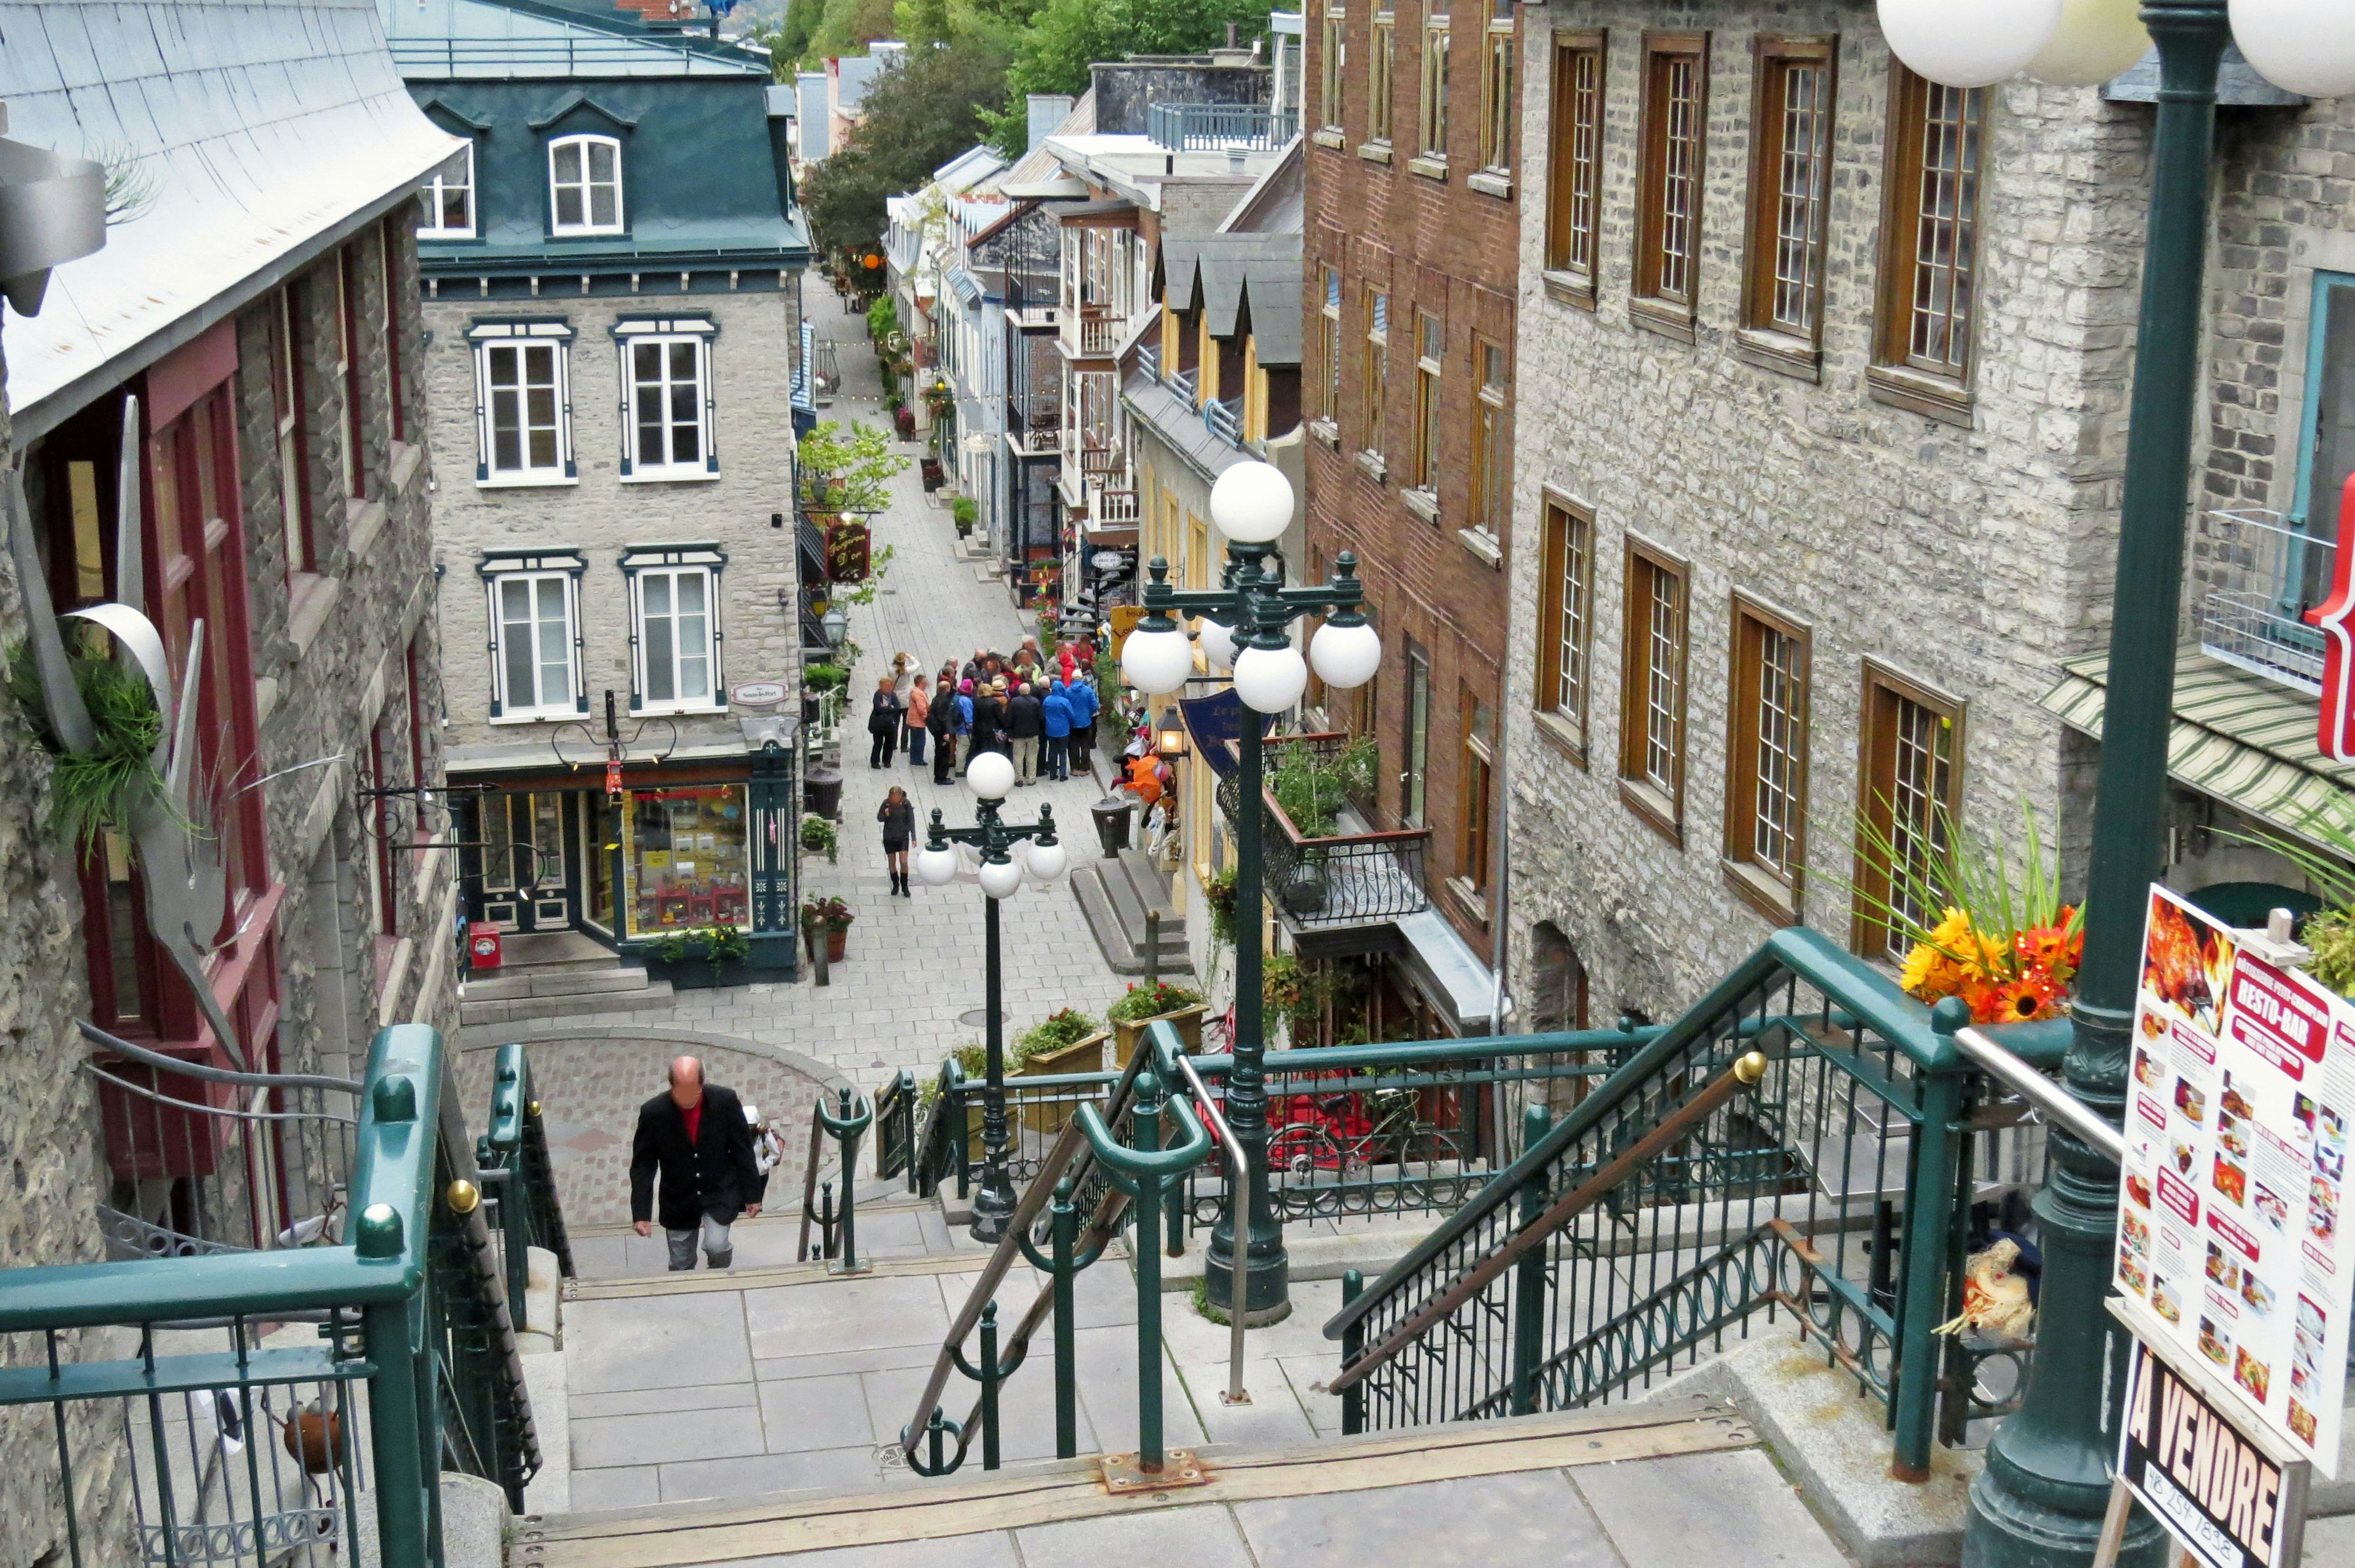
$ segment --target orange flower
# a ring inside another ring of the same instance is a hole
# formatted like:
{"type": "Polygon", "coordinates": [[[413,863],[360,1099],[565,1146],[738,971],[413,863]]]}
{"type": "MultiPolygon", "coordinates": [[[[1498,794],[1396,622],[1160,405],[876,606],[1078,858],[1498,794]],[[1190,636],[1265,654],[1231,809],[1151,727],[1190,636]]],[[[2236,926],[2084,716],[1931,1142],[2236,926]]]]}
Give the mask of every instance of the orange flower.
{"type": "Polygon", "coordinates": [[[2073,976],[2082,958],[2083,931],[2072,932],[2066,927],[2067,911],[2063,911],[2061,923],[2028,929],[2015,938],[2015,949],[2023,965],[2031,972],[2041,972],[2062,983],[2073,976]]]}
{"type": "Polygon", "coordinates": [[[1987,997],[1973,998],[1974,1022],[1993,1024],[2027,1022],[2051,1016],[2057,990],[2050,979],[2033,975],[1987,987],[1987,997]],[[1982,1000],[1987,1008],[1985,1014],[1980,1011],[1982,1000]]]}

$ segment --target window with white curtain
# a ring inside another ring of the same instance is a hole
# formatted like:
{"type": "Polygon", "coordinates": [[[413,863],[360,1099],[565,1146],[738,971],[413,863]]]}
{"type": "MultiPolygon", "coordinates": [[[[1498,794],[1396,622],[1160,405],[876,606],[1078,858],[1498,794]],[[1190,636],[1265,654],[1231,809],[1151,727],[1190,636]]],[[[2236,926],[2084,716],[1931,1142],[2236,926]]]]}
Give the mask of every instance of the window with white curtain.
{"type": "Polygon", "coordinates": [[[416,232],[419,238],[469,239],[475,237],[476,224],[473,144],[471,141],[424,180],[420,188],[421,215],[416,232]]]}
{"type": "Polygon", "coordinates": [[[579,709],[576,657],[574,574],[570,570],[542,571],[495,571],[488,576],[497,711],[502,718],[573,716],[579,709]]]}
{"type": "Polygon", "coordinates": [[[576,135],[551,140],[549,148],[553,233],[558,234],[618,234],[624,229],[620,142],[611,136],[576,135]]]}
{"type": "Polygon", "coordinates": [[[714,692],[710,572],[704,567],[646,570],[636,573],[642,704],[647,708],[711,705],[714,692]]]}
{"type": "Polygon", "coordinates": [[[612,329],[619,345],[623,414],[621,476],[629,481],[700,479],[717,475],[710,357],[717,325],[708,316],[622,320],[612,329]]]}
{"type": "Polygon", "coordinates": [[[575,480],[569,384],[569,347],[572,329],[559,317],[529,320],[478,321],[468,329],[476,359],[478,441],[477,483],[486,485],[566,484],[575,480]]]}

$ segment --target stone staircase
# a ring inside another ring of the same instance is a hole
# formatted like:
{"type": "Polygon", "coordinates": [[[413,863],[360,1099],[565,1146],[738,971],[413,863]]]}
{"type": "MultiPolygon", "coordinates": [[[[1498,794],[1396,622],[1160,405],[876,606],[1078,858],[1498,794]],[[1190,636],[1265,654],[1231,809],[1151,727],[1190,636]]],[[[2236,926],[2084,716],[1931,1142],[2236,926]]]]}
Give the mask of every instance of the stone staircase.
{"type": "Polygon", "coordinates": [[[460,983],[461,1023],[471,1026],[669,1007],[674,990],[667,980],[650,980],[644,969],[626,965],[615,953],[584,934],[570,932],[517,934],[505,939],[505,963],[496,970],[476,973],[460,983]]]}
{"type": "Polygon", "coordinates": [[[1113,859],[1089,859],[1075,865],[1070,879],[1094,939],[1110,966],[1117,974],[1141,976],[1152,971],[1167,979],[1190,974],[1184,922],[1171,904],[1167,875],[1154,866],[1142,849],[1126,848],[1113,859]],[[1157,965],[1147,960],[1146,911],[1157,911],[1160,916],[1157,965]]]}

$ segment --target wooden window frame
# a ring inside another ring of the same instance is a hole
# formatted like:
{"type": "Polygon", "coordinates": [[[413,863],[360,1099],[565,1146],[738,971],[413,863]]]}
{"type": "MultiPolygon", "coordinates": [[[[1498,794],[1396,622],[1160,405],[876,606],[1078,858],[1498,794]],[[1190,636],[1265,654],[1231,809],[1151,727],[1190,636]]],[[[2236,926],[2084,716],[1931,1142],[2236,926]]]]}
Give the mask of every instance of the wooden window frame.
{"type": "Polygon", "coordinates": [[[1510,515],[1512,479],[1509,464],[1508,393],[1510,379],[1509,355],[1505,346],[1476,335],[1473,339],[1472,363],[1475,395],[1472,411],[1472,447],[1469,475],[1472,495],[1467,527],[1495,544],[1502,539],[1510,515]],[[1489,376],[1492,359],[1497,373],[1493,381],[1489,376]]]}
{"type": "Polygon", "coordinates": [[[1359,449],[1380,463],[1385,451],[1387,410],[1387,369],[1391,317],[1389,291],[1369,285],[1365,288],[1366,332],[1362,343],[1366,405],[1359,449]]]}
{"type": "Polygon", "coordinates": [[[1394,11],[1386,8],[1376,11],[1371,18],[1367,140],[1363,150],[1387,160],[1394,137],[1396,32],[1394,11]]]}
{"type": "Polygon", "coordinates": [[[1690,626],[1690,567],[1685,560],[1631,533],[1625,539],[1623,566],[1625,602],[1621,657],[1619,792],[1622,800],[1637,817],[1680,848],[1687,766],[1690,626]],[[1651,685],[1655,666],[1652,655],[1651,596],[1654,578],[1662,574],[1677,582],[1671,651],[1669,733],[1666,746],[1673,776],[1664,788],[1649,772],[1651,685]]]}
{"type": "Polygon", "coordinates": [[[270,368],[282,526],[282,534],[290,590],[295,579],[316,571],[316,552],[307,459],[307,420],[304,411],[304,383],[299,283],[290,282],[277,290],[268,307],[270,368]]]}
{"type": "MultiPolygon", "coordinates": [[[[1959,816],[1964,797],[1967,731],[1967,703],[1964,699],[1909,677],[1877,659],[1864,659],[1859,737],[1858,808],[1860,818],[1885,840],[1893,821],[1890,794],[1894,785],[1898,720],[1905,703],[1916,704],[1941,720],[1948,738],[1944,805],[1950,815],[1959,816]]],[[[1870,837],[1860,831],[1856,841],[1853,905],[1851,914],[1851,950],[1869,960],[1889,961],[1886,921],[1874,911],[1889,895],[1891,876],[1873,853],[1870,837]]]]}
{"type": "Polygon", "coordinates": [[[365,500],[368,487],[365,461],[364,392],[361,375],[359,278],[355,245],[347,244],[338,250],[334,261],[336,289],[337,339],[339,361],[336,369],[345,404],[341,421],[342,454],[347,496],[354,500],[365,500]]]}
{"type": "Polygon", "coordinates": [[[419,192],[424,221],[414,226],[417,236],[429,239],[476,239],[478,232],[475,146],[470,138],[461,149],[423,178],[419,192]],[[464,219],[463,226],[453,227],[443,224],[445,197],[454,191],[463,195],[464,219]],[[443,177],[456,165],[463,170],[463,180],[453,182],[443,177]]]}
{"type": "Polygon", "coordinates": [[[1489,889],[1493,880],[1494,830],[1493,797],[1497,783],[1495,739],[1481,736],[1477,718],[1485,709],[1492,727],[1498,721],[1497,709],[1466,683],[1459,687],[1458,827],[1457,839],[1458,875],[1449,880],[1450,890],[1474,917],[1485,923],[1489,913],[1489,889]]]}
{"type": "Polygon", "coordinates": [[[1589,766],[1588,737],[1592,712],[1593,672],[1592,654],[1594,592],[1594,521],[1593,510],[1549,489],[1542,507],[1534,714],[1537,730],[1582,770],[1589,766]],[[1568,694],[1562,666],[1565,645],[1576,665],[1576,691],[1568,694]],[[1583,563],[1575,578],[1569,569],[1572,563],[1583,563]]]}
{"type": "Polygon", "coordinates": [[[1340,269],[1328,264],[1320,266],[1322,289],[1318,320],[1320,338],[1317,382],[1323,418],[1337,433],[1341,413],[1342,305],[1344,289],[1340,269]]]}
{"type": "Polygon", "coordinates": [[[1637,191],[1631,313],[1636,322],[1689,342],[1692,340],[1699,288],[1706,186],[1710,35],[1704,32],[1646,33],[1642,42],[1637,191]],[[1673,287],[1666,230],[1673,216],[1667,204],[1674,175],[1669,164],[1674,142],[1668,122],[1674,105],[1668,86],[1680,62],[1689,62],[1693,70],[1689,168],[1680,178],[1689,190],[1689,209],[1684,214],[1681,288],[1673,287]]]}
{"type": "Polygon", "coordinates": [[[624,235],[629,232],[623,142],[616,136],[599,133],[573,133],[552,138],[546,144],[550,235],[558,237],[624,235]],[[613,167],[613,219],[608,224],[595,220],[594,193],[608,183],[594,177],[593,152],[601,147],[610,151],[613,167]],[[557,162],[560,151],[577,149],[581,175],[576,182],[561,179],[557,162]],[[574,222],[566,222],[561,216],[564,192],[577,188],[581,217],[574,222]]]}
{"type": "Polygon", "coordinates": [[[1778,924],[1798,923],[1803,907],[1808,788],[1812,629],[1739,589],[1732,601],[1722,868],[1730,886],[1759,912],[1778,924]],[[1792,765],[1785,793],[1792,803],[1787,868],[1762,858],[1758,851],[1758,800],[1764,733],[1764,649],[1767,635],[1786,638],[1796,646],[1792,674],[1794,691],[1787,744],[1792,765]]]}
{"type": "Polygon", "coordinates": [[[1819,378],[1823,325],[1824,279],[1838,88],[1838,37],[1760,35],[1753,38],[1753,82],[1742,325],[1736,343],[1745,358],[1807,379],[1819,378]],[[1791,86],[1796,70],[1819,71],[1812,166],[1812,196],[1799,213],[1790,212],[1791,86]],[[1783,283],[1791,248],[1796,245],[1804,278],[1796,292],[1803,319],[1794,321],[1787,312],[1792,292],[1783,283]]]}
{"type": "Polygon", "coordinates": [[[1501,18],[1492,16],[1487,24],[1484,43],[1482,143],[1480,162],[1481,171],[1510,179],[1515,168],[1513,158],[1516,96],[1513,83],[1518,69],[1518,44],[1510,15],[1501,18]]]}
{"type": "Polygon", "coordinates": [[[1433,668],[1429,650],[1409,637],[1405,650],[1405,688],[1401,735],[1399,818],[1401,828],[1413,829],[1430,826],[1429,762],[1433,668]],[[1422,699],[1419,711],[1417,702],[1418,690],[1422,699]]]}
{"type": "Polygon", "coordinates": [[[1971,425],[1977,364],[1975,339],[1983,295],[1980,247],[1987,169],[1987,124],[1992,98],[1988,90],[1940,89],[1893,60],[1891,67],[1873,357],[1866,374],[1869,393],[1876,400],[1949,423],[1971,425]],[[1913,351],[1922,261],[1923,156],[1928,109],[1934,95],[1957,91],[1966,120],[1975,112],[1973,155],[1966,158],[1969,188],[1956,207],[1956,221],[1963,228],[1959,271],[1966,281],[1968,301],[1962,315],[1960,372],[1948,372],[1921,362],[1913,351]]]}
{"type": "Polygon", "coordinates": [[[390,440],[397,443],[405,443],[408,432],[402,374],[400,304],[401,299],[399,230],[389,219],[378,229],[380,281],[383,290],[380,330],[386,362],[386,392],[390,440]]]}
{"type": "Polygon", "coordinates": [[[1438,165],[1443,173],[1446,163],[1449,125],[1449,93],[1452,67],[1452,20],[1444,0],[1427,0],[1422,28],[1421,50],[1418,61],[1418,117],[1417,162],[1438,165]]]}
{"type": "Polygon", "coordinates": [[[1327,5],[1324,12],[1321,39],[1319,101],[1320,128],[1338,137],[1343,134],[1346,112],[1346,80],[1347,11],[1344,5],[1327,5]]]}
{"type": "Polygon", "coordinates": [[[1594,304],[1601,214],[1600,195],[1608,71],[1606,34],[1599,31],[1555,33],[1552,45],[1544,280],[1549,294],[1590,310],[1594,304]],[[1582,65],[1592,69],[1582,101],[1579,79],[1582,65]]]}
{"type": "Polygon", "coordinates": [[[1415,312],[1416,432],[1411,464],[1411,486],[1435,493],[1444,458],[1442,452],[1443,384],[1446,332],[1443,317],[1419,309],[1415,312]],[[1437,338],[1435,355],[1430,338],[1434,331],[1437,338]]]}

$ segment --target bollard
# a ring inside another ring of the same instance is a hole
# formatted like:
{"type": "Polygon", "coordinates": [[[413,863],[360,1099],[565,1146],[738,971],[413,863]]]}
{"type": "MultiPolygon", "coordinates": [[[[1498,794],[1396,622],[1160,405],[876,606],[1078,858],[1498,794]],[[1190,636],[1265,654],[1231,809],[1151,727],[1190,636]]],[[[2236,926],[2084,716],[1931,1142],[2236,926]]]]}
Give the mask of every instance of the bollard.
{"type": "Polygon", "coordinates": [[[996,1304],[994,1299],[985,1305],[980,1321],[981,1419],[983,1424],[983,1467],[986,1472],[997,1469],[1000,1464],[999,1388],[1001,1373],[997,1353],[996,1304]]]}
{"type": "Polygon", "coordinates": [[[1056,1453],[1060,1459],[1076,1456],[1075,1281],[1074,1253],[1077,1223],[1071,1179],[1064,1176],[1056,1185],[1050,1212],[1052,1217],[1056,1453]]]}

